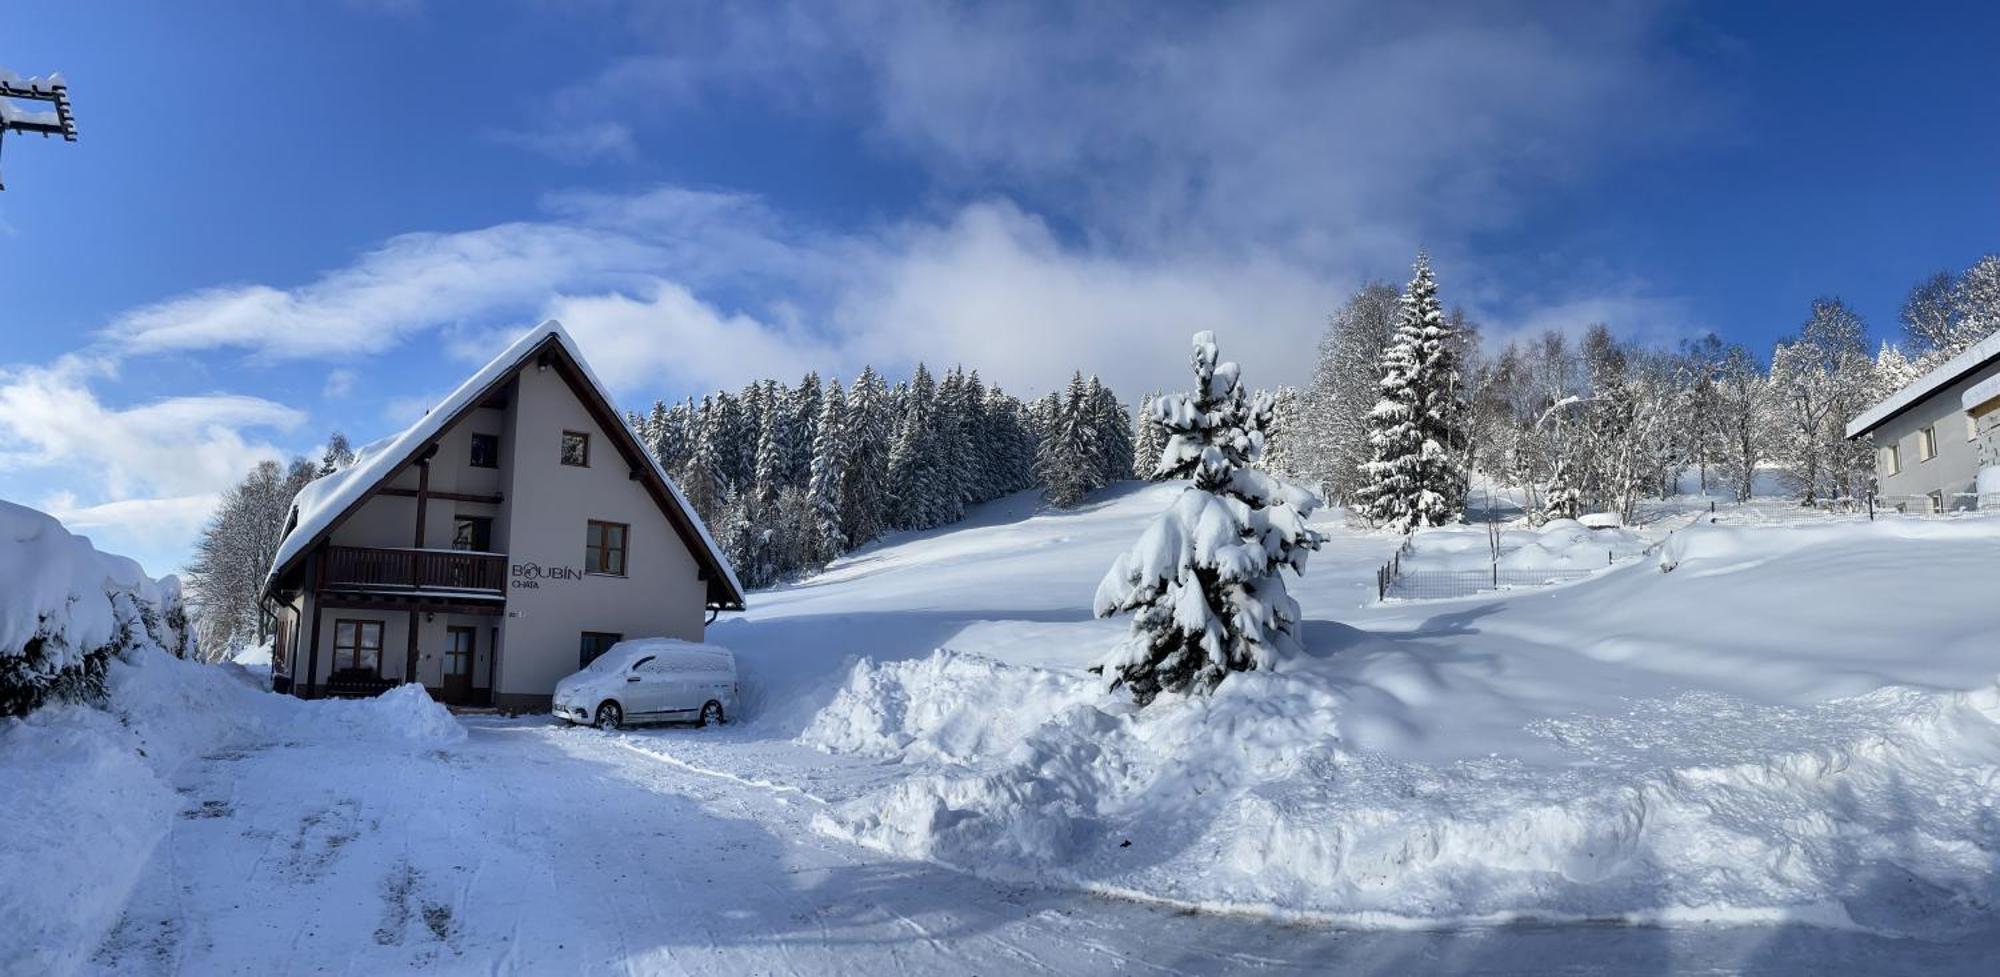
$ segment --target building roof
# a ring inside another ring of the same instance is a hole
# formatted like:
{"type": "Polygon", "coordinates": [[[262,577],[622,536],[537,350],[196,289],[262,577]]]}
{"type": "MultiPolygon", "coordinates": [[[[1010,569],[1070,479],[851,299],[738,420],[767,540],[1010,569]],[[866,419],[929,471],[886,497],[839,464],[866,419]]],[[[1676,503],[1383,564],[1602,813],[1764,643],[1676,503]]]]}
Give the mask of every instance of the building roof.
{"type": "Polygon", "coordinates": [[[1855,438],[1865,434],[1940,390],[2000,357],[2000,332],[1995,332],[1855,417],[1847,424],[1846,437],[1855,438]]]}
{"type": "Polygon", "coordinates": [[[529,360],[551,353],[559,366],[573,367],[572,383],[642,478],[704,571],[708,586],[708,608],[742,610],[744,591],[725,555],[685,496],[613,405],[605,385],[594,375],[573,339],[556,320],[550,320],[525,334],[465,381],[419,421],[398,434],[361,447],[352,463],[307,485],[296,497],[287,529],[264,585],[267,591],[307,552],[333,531],[348,513],[406,468],[447,429],[496,392],[529,360]]]}

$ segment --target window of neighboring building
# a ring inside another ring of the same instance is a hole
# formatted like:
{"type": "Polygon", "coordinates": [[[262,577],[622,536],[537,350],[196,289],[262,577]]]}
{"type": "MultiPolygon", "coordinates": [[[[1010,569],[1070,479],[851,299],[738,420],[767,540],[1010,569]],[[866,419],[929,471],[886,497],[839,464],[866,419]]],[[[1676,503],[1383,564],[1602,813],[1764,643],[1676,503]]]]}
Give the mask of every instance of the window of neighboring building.
{"type": "Polygon", "coordinates": [[[1884,445],[1882,452],[1882,467],[1885,475],[1894,475],[1900,473],[1900,455],[1899,446],[1895,444],[1884,445]]]}
{"type": "Polygon", "coordinates": [[[603,654],[622,639],[622,634],[586,631],[581,633],[579,668],[587,667],[591,662],[603,654]]]}
{"type": "Polygon", "coordinates": [[[470,457],[469,462],[472,467],[495,468],[499,466],[499,435],[473,433],[471,437],[470,457]]]}
{"type": "Polygon", "coordinates": [[[382,621],[341,619],[336,621],[333,666],[335,671],[362,671],[380,675],[383,629],[382,621]]]}
{"type": "Polygon", "coordinates": [[[585,572],[590,573],[625,576],[627,564],[627,547],[629,528],[626,524],[589,520],[587,526],[585,572]]]}
{"type": "Polygon", "coordinates": [[[566,466],[587,467],[589,463],[589,434],[572,431],[563,431],[561,442],[561,463],[566,466]]]}
{"type": "Polygon", "coordinates": [[[477,552],[492,552],[492,531],[492,517],[475,515],[457,515],[454,519],[454,533],[452,549],[477,552]]]}
{"type": "Polygon", "coordinates": [[[1918,450],[1920,462],[1932,459],[1936,454],[1936,434],[1934,426],[1928,426],[1921,429],[1918,433],[1918,450]]]}

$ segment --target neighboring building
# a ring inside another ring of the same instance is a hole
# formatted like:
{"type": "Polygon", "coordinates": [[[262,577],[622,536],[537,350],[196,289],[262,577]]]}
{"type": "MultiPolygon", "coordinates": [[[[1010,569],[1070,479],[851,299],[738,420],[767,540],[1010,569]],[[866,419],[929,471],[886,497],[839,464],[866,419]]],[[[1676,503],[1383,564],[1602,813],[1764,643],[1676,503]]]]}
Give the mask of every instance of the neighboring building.
{"type": "Polygon", "coordinates": [[[264,590],[265,608],[275,616],[274,687],[304,697],[372,692],[417,679],[444,702],[546,708],[555,683],[621,638],[662,637],[701,640],[710,612],[743,608],[743,588],[698,516],[623,419],[560,325],[550,321],[516,342],[410,429],[362,449],[351,466],[313,482],[298,495],[264,590]]]}
{"type": "Polygon", "coordinates": [[[1943,511],[2000,506],[2000,332],[1986,338],[1853,419],[1845,431],[1850,439],[1872,434],[1876,448],[1877,504],[1913,511],[1943,511]]]}

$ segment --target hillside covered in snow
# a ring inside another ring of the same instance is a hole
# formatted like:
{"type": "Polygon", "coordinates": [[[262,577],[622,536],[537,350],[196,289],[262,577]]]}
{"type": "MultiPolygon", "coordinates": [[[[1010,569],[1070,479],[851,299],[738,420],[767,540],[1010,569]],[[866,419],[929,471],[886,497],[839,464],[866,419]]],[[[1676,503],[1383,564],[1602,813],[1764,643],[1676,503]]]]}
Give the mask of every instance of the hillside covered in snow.
{"type": "MultiPolygon", "coordinates": [[[[789,742],[860,763],[815,767],[779,751],[740,773],[768,782],[805,782],[825,803],[817,828],[879,849],[1004,878],[1047,881],[1174,904],[1352,925],[1425,927],[1525,919],[1717,924],[1795,921],[1888,934],[1938,936],[1979,930],[2000,887],[1993,856],[2000,757],[2000,605],[1982,596],[2000,520],[1828,519],[1773,524],[1770,506],[1664,520],[1679,530],[1519,532],[1502,564],[1588,565],[1598,572],[1576,583],[1448,600],[1376,602],[1373,571],[1399,541],[1321,520],[1330,538],[1293,591],[1305,608],[1307,656],[1228,679],[1212,699],[1169,698],[1139,711],[1083,670],[1122,635],[1123,622],[1091,620],[1087,602],[1097,576],[1180,486],[1129,486],[1079,513],[1038,512],[1016,497],[947,532],[904,537],[847,558],[807,583],[761,594],[750,613],[711,632],[744,654],[760,708],[733,738],[789,742]]],[[[1432,567],[1474,548],[1463,529],[1419,532],[1414,550],[1432,567]]],[[[753,753],[719,753],[702,762],[748,764],[753,753]]],[[[1485,532],[1465,565],[1486,567],[1485,532]]]]}

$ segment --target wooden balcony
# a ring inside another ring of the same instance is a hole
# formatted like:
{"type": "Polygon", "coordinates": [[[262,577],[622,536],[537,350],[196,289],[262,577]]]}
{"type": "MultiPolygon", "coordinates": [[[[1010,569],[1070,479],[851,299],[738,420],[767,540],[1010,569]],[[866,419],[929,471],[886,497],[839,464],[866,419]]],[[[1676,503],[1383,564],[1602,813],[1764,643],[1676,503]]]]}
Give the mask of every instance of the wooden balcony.
{"type": "Polygon", "coordinates": [[[500,554],[428,549],[405,549],[329,546],[319,579],[319,589],[376,593],[405,593],[420,595],[430,591],[459,595],[482,595],[505,596],[506,555],[500,554]]]}

